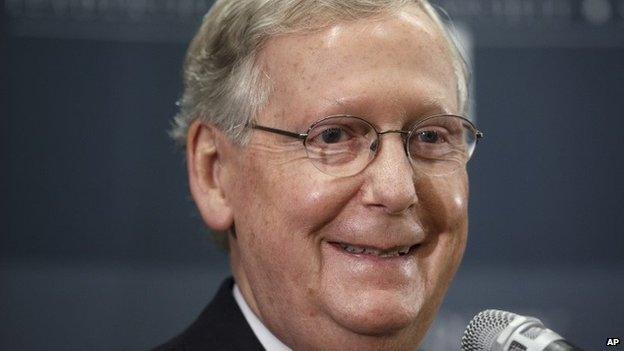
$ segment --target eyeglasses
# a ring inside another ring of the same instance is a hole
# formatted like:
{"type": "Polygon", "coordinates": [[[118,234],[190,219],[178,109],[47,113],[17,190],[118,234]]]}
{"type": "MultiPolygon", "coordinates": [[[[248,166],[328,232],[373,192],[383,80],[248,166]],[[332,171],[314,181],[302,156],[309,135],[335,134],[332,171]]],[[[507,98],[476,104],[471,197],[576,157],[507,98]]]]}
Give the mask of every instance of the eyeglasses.
{"type": "Polygon", "coordinates": [[[306,133],[297,133],[251,123],[251,128],[282,135],[302,140],[308,156],[314,166],[323,173],[338,177],[352,176],[364,170],[374,159],[380,148],[380,137],[385,134],[396,133],[400,134],[404,142],[405,151],[414,169],[435,176],[447,174],[465,166],[473,153],[477,142],[485,136],[467,118],[459,116],[443,114],[431,116],[422,119],[409,130],[389,130],[380,132],[369,122],[359,117],[347,115],[335,115],[323,118],[310,126],[306,133]]]}

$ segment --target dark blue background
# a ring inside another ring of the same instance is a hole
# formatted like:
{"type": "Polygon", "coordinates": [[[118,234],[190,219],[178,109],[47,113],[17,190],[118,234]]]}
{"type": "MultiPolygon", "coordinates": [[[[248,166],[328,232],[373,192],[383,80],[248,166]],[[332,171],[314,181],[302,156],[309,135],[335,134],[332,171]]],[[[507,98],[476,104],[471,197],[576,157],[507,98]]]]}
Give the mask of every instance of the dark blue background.
{"type": "MultiPolygon", "coordinates": [[[[25,30],[26,20],[3,21],[2,60],[3,93],[2,154],[3,224],[0,241],[0,350],[113,350],[146,349],[176,334],[197,315],[228,271],[227,256],[214,247],[189,198],[183,157],[166,135],[181,88],[181,62],[197,16],[178,39],[144,36],[130,40],[95,36],[77,39],[63,34],[48,35],[25,30]]],[[[562,30],[562,46],[539,40],[531,46],[524,32],[500,25],[508,41],[479,39],[493,34],[476,26],[474,53],[477,124],[487,134],[470,165],[471,187],[470,238],[464,261],[427,343],[433,351],[455,350],[468,319],[484,308],[499,308],[534,315],[587,350],[602,349],[607,337],[624,337],[624,237],[624,167],[622,153],[624,146],[624,26],[619,22],[598,35],[615,37],[593,46],[586,37],[579,46],[562,30]]]]}

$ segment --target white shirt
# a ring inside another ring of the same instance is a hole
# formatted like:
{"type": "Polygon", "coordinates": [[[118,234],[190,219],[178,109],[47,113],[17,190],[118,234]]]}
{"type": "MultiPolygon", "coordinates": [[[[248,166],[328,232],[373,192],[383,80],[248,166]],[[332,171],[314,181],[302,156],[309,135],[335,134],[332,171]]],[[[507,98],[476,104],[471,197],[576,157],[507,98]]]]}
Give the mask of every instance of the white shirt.
{"type": "Polygon", "coordinates": [[[235,300],[242,312],[247,322],[265,350],[270,351],[293,351],[284,344],[268,330],[249,307],[236,284],[234,284],[232,292],[235,300]]]}

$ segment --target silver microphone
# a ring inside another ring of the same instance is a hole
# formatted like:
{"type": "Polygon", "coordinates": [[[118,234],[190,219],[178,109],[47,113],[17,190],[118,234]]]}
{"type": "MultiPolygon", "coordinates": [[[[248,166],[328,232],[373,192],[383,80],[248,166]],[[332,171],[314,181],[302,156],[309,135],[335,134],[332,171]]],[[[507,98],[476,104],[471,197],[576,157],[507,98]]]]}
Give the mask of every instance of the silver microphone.
{"type": "Polygon", "coordinates": [[[476,315],[467,326],[461,341],[461,351],[584,351],[564,340],[562,336],[545,327],[540,320],[533,317],[523,316],[500,310],[485,310],[476,315]]]}

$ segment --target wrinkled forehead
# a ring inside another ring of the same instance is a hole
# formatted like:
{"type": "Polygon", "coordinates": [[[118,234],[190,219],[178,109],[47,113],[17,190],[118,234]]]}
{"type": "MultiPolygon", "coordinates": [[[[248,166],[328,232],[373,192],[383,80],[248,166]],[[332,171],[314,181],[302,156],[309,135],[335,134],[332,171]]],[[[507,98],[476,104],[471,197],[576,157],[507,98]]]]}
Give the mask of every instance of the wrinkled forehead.
{"type": "Polygon", "coordinates": [[[451,55],[442,32],[420,8],[414,6],[405,8],[397,12],[354,21],[338,23],[328,28],[313,33],[285,35],[270,39],[262,51],[259,61],[270,80],[272,91],[267,108],[274,116],[290,115],[296,110],[300,115],[319,117],[323,105],[337,104],[341,107],[359,104],[363,109],[380,101],[399,103],[407,101],[438,106],[441,111],[457,109],[457,83],[451,55]]]}

